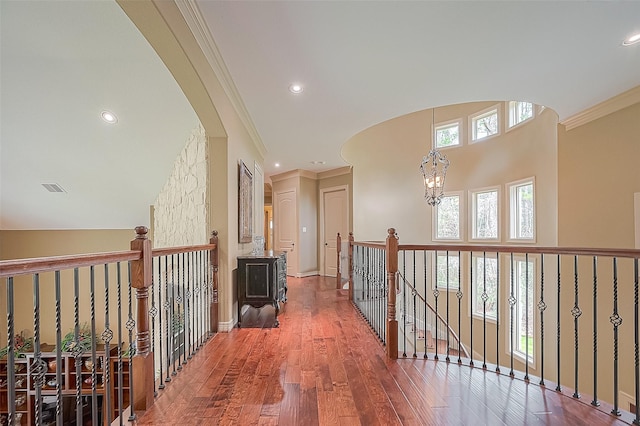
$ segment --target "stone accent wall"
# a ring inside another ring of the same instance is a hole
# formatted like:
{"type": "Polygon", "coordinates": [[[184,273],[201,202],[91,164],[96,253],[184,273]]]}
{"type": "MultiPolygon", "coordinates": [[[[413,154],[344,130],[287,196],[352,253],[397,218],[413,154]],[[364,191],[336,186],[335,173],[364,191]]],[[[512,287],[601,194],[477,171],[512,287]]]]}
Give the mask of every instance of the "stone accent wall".
{"type": "Polygon", "coordinates": [[[207,142],[204,129],[201,124],[190,133],[185,146],[175,162],[171,174],[154,203],[154,247],[165,247],[203,244],[207,244],[209,240],[207,200],[208,178],[207,167],[208,157],[207,142]]]}

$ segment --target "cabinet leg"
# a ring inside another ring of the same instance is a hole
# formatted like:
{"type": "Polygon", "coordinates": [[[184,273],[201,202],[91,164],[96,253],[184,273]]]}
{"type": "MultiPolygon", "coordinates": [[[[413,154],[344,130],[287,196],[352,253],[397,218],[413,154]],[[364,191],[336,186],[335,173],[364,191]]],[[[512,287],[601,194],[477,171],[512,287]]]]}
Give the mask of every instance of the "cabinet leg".
{"type": "Polygon", "coordinates": [[[279,327],[279,323],[278,316],[280,309],[279,303],[278,300],[275,300],[273,304],[275,309],[275,316],[274,327],[279,327]]]}

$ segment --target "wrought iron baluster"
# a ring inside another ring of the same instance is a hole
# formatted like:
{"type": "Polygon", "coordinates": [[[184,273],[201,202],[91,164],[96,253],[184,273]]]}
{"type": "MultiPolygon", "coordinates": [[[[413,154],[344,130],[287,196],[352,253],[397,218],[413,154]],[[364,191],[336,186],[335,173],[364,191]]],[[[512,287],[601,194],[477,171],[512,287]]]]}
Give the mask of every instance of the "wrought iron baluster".
{"type": "Polygon", "coordinates": [[[610,317],[610,321],[613,325],[614,337],[614,356],[613,360],[614,362],[613,377],[614,383],[613,387],[614,399],[614,404],[611,413],[616,416],[620,416],[619,403],[618,372],[618,348],[619,344],[618,337],[618,329],[623,321],[618,312],[618,284],[617,263],[617,259],[615,256],[613,259],[613,312],[610,317]]]}
{"type": "Polygon", "coordinates": [[[597,339],[597,274],[597,256],[593,256],[593,349],[594,353],[593,364],[594,368],[593,373],[593,399],[591,405],[595,406],[599,406],[600,404],[597,397],[597,381],[598,361],[597,354],[598,350],[597,339]]]}
{"type": "Polygon", "coordinates": [[[192,359],[192,347],[193,343],[192,334],[192,315],[191,286],[192,278],[191,274],[192,270],[191,253],[188,253],[183,256],[186,257],[186,276],[185,311],[184,329],[185,341],[185,359],[183,364],[187,364],[187,359],[192,359]],[[187,349],[188,351],[188,357],[187,354],[187,349]]]}
{"type": "Polygon", "coordinates": [[[118,402],[118,413],[120,426],[124,426],[123,412],[124,410],[123,403],[123,353],[122,348],[124,341],[123,341],[122,318],[122,297],[121,263],[118,261],[116,270],[117,274],[117,306],[118,328],[118,390],[117,394],[118,402]]]}
{"type": "Polygon", "coordinates": [[[635,406],[635,410],[633,424],[640,425],[640,366],[639,343],[639,295],[639,278],[640,274],[639,269],[639,261],[637,257],[634,261],[634,368],[635,406]]]}
{"type": "Polygon", "coordinates": [[[427,291],[427,251],[423,249],[423,277],[424,287],[423,316],[424,336],[424,353],[423,358],[426,359],[428,358],[427,351],[427,323],[428,325],[427,316],[427,303],[426,299],[427,291]]]}
{"type": "Polygon", "coordinates": [[[182,368],[181,364],[187,364],[187,325],[188,319],[187,308],[188,298],[186,294],[186,273],[187,267],[185,264],[185,254],[181,252],[181,268],[179,267],[182,273],[181,291],[180,293],[181,301],[179,302],[182,306],[182,314],[179,318],[181,322],[181,340],[180,351],[182,356],[182,360],[178,367],[179,372],[182,368]]]}
{"type": "MultiPolygon", "coordinates": [[[[472,287],[471,292],[472,290],[472,305],[475,304],[475,299],[474,295],[477,294],[477,287],[474,282],[474,273],[473,275],[474,268],[473,255],[473,251],[470,251],[470,282],[472,287]],[[475,286],[476,290],[473,289],[473,286],[475,286]]],[[[470,317],[470,350],[469,354],[470,358],[469,364],[472,368],[474,366],[473,355],[473,320],[474,322],[473,313],[475,310],[475,306],[472,306],[472,311],[470,317]]]]}
{"type": "MultiPolygon", "coordinates": [[[[55,300],[56,348],[62,348],[61,323],[61,279],[60,272],[58,269],[54,274],[55,300]]],[[[62,368],[56,368],[56,424],[63,424],[62,394],[61,384],[62,380],[62,368]]],[[[56,350],[56,366],[62,366],[62,350],[56,350]]]]}
{"type": "Polygon", "coordinates": [[[174,264],[175,258],[175,254],[171,254],[171,287],[169,287],[169,283],[167,281],[166,294],[166,299],[165,304],[167,311],[167,376],[164,382],[171,382],[171,377],[176,375],[175,360],[175,339],[174,334],[175,292],[176,288],[175,281],[175,269],[174,264]],[[172,369],[171,376],[169,375],[169,370],[172,369]]]}
{"type": "Polygon", "coordinates": [[[449,252],[447,249],[446,256],[447,263],[446,274],[446,346],[447,344],[446,351],[446,361],[449,362],[450,360],[450,344],[449,321],[449,296],[450,284],[449,267],[450,265],[449,252]]]}
{"type": "Polygon", "coordinates": [[[509,375],[514,378],[514,368],[513,370],[514,362],[514,308],[516,303],[516,299],[514,295],[515,280],[514,277],[514,260],[513,251],[510,254],[510,296],[508,301],[510,308],[510,370],[509,375]]]}
{"type": "Polygon", "coordinates": [[[578,329],[578,319],[582,313],[579,307],[578,298],[578,257],[574,255],[574,305],[571,311],[572,316],[574,317],[574,389],[573,398],[580,398],[580,395],[578,391],[578,379],[579,361],[578,352],[579,348],[578,329]]]}
{"type": "MultiPolygon", "coordinates": [[[[159,360],[159,376],[160,380],[158,385],[158,389],[161,390],[165,388],[163,377],[164,373],[163,368],[163,331],[162,314],[164,307],[162,300],[162,257],[157,258],[158,268],[157,285],[158,301],[157,305],[158,323],[159,360]]],[[[164,283],[167,284],[167,270],[166,257],[165,255],[164,283]]]]}
{"type": "Polygon", "coordinates": [[[91,329],[91,352],[90,357],[92,362],[91,371],[91,396],[92,418],[93,424],[98,424],[98,417],[97,394],[96,384],[97,380],[96,367],[97,359],[96,355],[97,345],[96,339],[92,336],[96,336],[95,305],[95,268],[92,264],[90,267],[90,307],[91,329]]]}
{"type": "Polygon", "coordinates": [[[33,274],[33,302],[34,324],[34,353],[31,370],[36,393],[35,398],[35,407],[34,411],[35,417],[35,424],[42,424],[42,388],[45,382],[45,374],[47,371],[47,364],[43,361],[41,356],[40,335],[40,290],[39,273],[33,274]]]}
{"type": "Polygon", "coordinates": [[[156,382],[155,378],[156,364],[155,358],[156,350],[155,338],[156,334],[156,318],[158,311],[155,300],[156,276],[154,273],[155,266],[158,266],[158,278],[160,266],[158,263],[158,259],[152,257],[151,274],[151,307],[149,310],[149,315],[151,318],[151,350],[154,355],[153,360],[153,364],[154,378],[153,382],[154,390],[154,397],[158,395],[156,382]]]}
{"type": "MultiPolygon", "coordinates": [[[[14,320],[15,316],[14,305],[14,288],[13,277],[7,277],[7,344],[8,348],[7,359],[7,372],[15,372],[15,339],[14,320]]],[[[16,402],[16,391],[15,374],[7,374],[8,422],[9,426],[15,424],[16,402]]]]}
{"type": "MultiPolygon", "coordinates": [[[[403,281],[403,309],[402,313],[403,327],[403,357],[407,357],[406,349],[407,331],[406,333],[407,316],[406,311],[407,313],[407,306],[406,293],[407,289],[405,277],[406,277],[406,250],[403,250],[403,275],[402,273],[403,281]]],[[[389,289],[390,292],[394,289],[389,289]]]]}
{"type": "MultiPolygon", "coordinates": [[[[529,254],[525,252],[525,296],[524,294],[525,302],[524,306],[525,316],[525,343],[526,341],[525,350],[525,372],[524,381],[529,382],[529,327],[529,284],[530,286],[529,277],[529,254]]],[[[520,295],[520,299],[523,297],[520,295]]]]}
{"type": "Polygon", "coordinates": [[[417,312],[416,310],[417,306],[417,293],[415,289],[416,283],[417,283],[416,278],[416,251],[412,249],[413,261],[413,277],[412,284],[415,288],[412,290],[413,300],[413,324],[414,350],[413,357],[417,359],[417,337],[418,331],[417,312]]]}
{"type": "MultiPolygon", "coordinates": [[[[83,413],[82,413],[81,388],[82,383],[81,370],[81,358],[83,350],[79,342],[80,327],[79,322],[79,271],[78,268],[74,268],[74,340],[72,353],[75,361],[76,381],[76,424],[82,424],[83,413]]],[[[61,384],[57,384],[59,387],[61,384]]]]}
{"type": "Polygon", "coordinates": [[[461,255],[461,251],[458,251],[459,264],[458,271],[458,288],[456,294],[458,301],[458,360],[458,364],[462,364],[461,353],[461,335],[462,337],[461,330],[461,300],[463,296],[462,288],[461,273],[462,266],[461,255]]]}
{"type": "Polygon", "coordinates": [[[557,291],[556,314],[556,324],[557,352],[556,368],[557,370],[557,380],[556,391],[561,392],[561,359],[561,350],[560,346],[561,340],[561,328],[560,317],[561,295],[561,258],[559,254],[557,256],[557,291]]]}
{"type": "MultiPolygon", "coordinates": [[[[438,322],[438,308],[439,290],[436,283],[436,286],[433,291],[434,298],[435,300],[434,305],[435,303],[435,335],[436,333],[435,340],[435,352],[434,359],[437,360],[439,359],[438,354],[439,331],[438,322]]],[[[436,258],[437,260],[437,255],[436,258]]]]}
{"type": "Polygon", "coordinates": [[[486,251],[483,251],[483,291],[481,297],[483,304],[483,361],[482,368],[486,370],[487,369],[486,360],[486,304],[488,299],[488,295],[486,291],[486,280],[487,270],[486,255],[486,251]]]}
{"type": "Polygon", "coordinates": [[[129,379],[130,411],[129,422],[134,421],[136,418],[135,409],[133,401],[135,401],[133,365],[133,358],[136,352],[136,346],[134,345],[133,334],[133,330],[136,324],[133,318],[132,303],[131,261],[127,263],[128,269],[127,273],[128,291],[128,319],[125,325],[128,331],[129,351],[129,358],[128,362],[129,374],[129,379]]]}
{"type": "MultiPolygon", "coordinates": [[[[102,367],[103,373],[103,388],[107,390],[111,389],[111,370],[110,343],[113,337],[113,332],[110,328],[109,301],[109,289],[110,285],[109,272],[109,264],[104,264],[104,290],[105,294],[104,298],[105,314],[105,328],[101,336],[105,346],[104,363],[102,367]]],[[[107,410],[106,420],[105,424],[111,424],[112,417],[112,413],[111,409],[112,405],[111,396],[111,392],[107,391],[105,397],[107,410]]]]}
{"type": "Polygon", "coordinates": [[[544,254],[540,255],[541,266],[540,283],[541,281],[540,292],[540,299],[538,303],[538,308],[540,312],[540,321],[541,325],[540,336],[541,355],[540,359],[541,365],[540,382],[538,383],[542,386],[546,385],[545,384],[544,379],[544,361],[545,357],[544,346],[544,312],[547,306],[544,300],[544,254]]]}
{"type": "Polygon", "coordinates": [[[496,290],[495,294],[498,301],[496,304],[496,362],[496,366],[495,371],[500,374],[500,365],[499,361],[500,347],[500,338],[499,340],[500,332],[499,334],[500,314],[499,307],[500,305],[499,300],[500,291],[499,293],[500,281],[500,261],[499,263],[500,254],[496,251],[496,290]]]}

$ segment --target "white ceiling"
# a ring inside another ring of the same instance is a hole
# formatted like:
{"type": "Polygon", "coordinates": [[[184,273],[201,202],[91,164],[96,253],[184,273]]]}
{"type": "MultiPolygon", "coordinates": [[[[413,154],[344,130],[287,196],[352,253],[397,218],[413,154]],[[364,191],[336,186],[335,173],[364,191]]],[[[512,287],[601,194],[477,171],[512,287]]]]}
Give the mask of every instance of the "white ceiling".
{"type": "MultiPolygon", "coordinates": [[[[257,131],[268,150],[265,166],[266,176],[298,168],[317,171],[346,165],[340,155],[341,146],[352,136],[374,124],[428,107],[483,100],[527,100],[553,108],[563,119],[640,84],[640,45],[621,47],[622,39],[640,30],[640,2],[524,1],[415,2],[393,1],[276,2],[184,0],[206,24],[257,131]],[[303,83],[305,92],[293,96],[287,88],[293,82],[303,83]],[[310,161],[326,161],[325,166],[312,165],[310,161]]],[[[148,209],[167,178],[174,159],[198,120],[166,68],[115,2],[107,1],[1,1],[1,54],[0,229],[127,228],[148,222],[148,209]],[[106,125],[98,118],[102,109],[112,109],[121,119],[117,126],[106,125]],[[40,184],[56,182],[67,190],[65,194],[48,194],[40,184]]]]}

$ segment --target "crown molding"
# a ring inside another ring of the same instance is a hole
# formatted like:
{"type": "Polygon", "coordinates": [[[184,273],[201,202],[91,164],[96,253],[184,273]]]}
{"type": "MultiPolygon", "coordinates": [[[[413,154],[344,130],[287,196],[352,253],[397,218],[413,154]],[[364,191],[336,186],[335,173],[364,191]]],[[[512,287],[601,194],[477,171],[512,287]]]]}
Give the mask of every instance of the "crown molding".
{"type": "Polygon", "coordinates": [[[265,159],[267,150],[257,130],[225,64],[222,56],[195,1],[196,0],[175,0],[175,3],[196,40],[209,64],[212,68],[220,83],[225,93],[246,129],[256,148],[265,159]]]}
{"type": "Polygon", "coordinates": [[[631,89],[593,106],[560,122],[566,129],[568,131],[600,118],[637,103],[640,102],[640,86],[631,89]]]}
{"type": "Polygon", "coordinates": [[[346,166],[338,168],[329,170],[318,173],[318,179],[322,179],[334,177],[344,175],[350,174],[352,170],[352,166],[346,166]]]}
{"type": "Polygon", "coordinates": [[[318,174],[307,170],[300,169],[297,169],[275,175],[271,175],[271,182],[277,182],[291,178],[299,177],[303,177],[316,180],[318,179],[318,174]]]}

